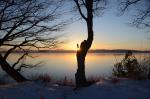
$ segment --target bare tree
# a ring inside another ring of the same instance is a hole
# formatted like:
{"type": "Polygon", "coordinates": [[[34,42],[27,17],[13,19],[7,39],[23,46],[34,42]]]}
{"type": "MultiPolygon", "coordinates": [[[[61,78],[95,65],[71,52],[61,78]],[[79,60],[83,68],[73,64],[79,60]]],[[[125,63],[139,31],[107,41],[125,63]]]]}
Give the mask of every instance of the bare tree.
{"type": "Polygon", "coordinates": [[[82,41],[80,45],[80,48],[78,44],[77,43],[77,47],[78,49],[76,54],[77,58],[77,64],[78,66],[77,71],[75,75],[76,83],[76,87],[82,87],[87,85],[87,82],[85,74],[85,58],[89,49],[90,49],[91,45],[92,45],[94,32],[93,31],[93,16],[96,15],[100,14],[105,8],[106,6],[105,7],[106,3],[106,0],[74,0],[75,3],[79,13],[82,19],[86,22],[87,26],[87,29],[88,35],[87,39],[82,41]]]}
{"type": "Polygon", "coordinates": [[[131,23],[132,25],[137,27],[138,28],[148,28],[149,30],[150,26],[150,0],[121,0],[119,1],[120,3],[120,8],[121,14],[124,14],[127,10],[132,9],[134,9],[133,13],[134,17],[132,23],[131,23]]]}
{"type": "Polygon", "coordinates": [[[0,49],[5,49],[4,53],[2,54],[1,52],[0,57],[0,65],[5,72],[15,80],[18,82],[21,82],[27,80],[26,78],[21,75],[18,71],[20,71],[23,66],[25,68],[30,66],[23,64],[21,66],[17,67],[17,66],[24,57],[29,56],[29,50],[39,49],[38,50],[45,48],[51,48],[56,46],[59,42],[57,39],[56,35],[52,34],[52,33],[56,32],[62,28],[63,25],[64,27],[64,22],[58,20],[58,19],[60,15],[60,10],[58,14],[57,12],[58,10],[61,6],[61,0],[1,0],[0,3],[0,49]],[[9,64],[8,58],[15,50],[23,52],[22,53],[22,54],[14,64],[9,64]]]}

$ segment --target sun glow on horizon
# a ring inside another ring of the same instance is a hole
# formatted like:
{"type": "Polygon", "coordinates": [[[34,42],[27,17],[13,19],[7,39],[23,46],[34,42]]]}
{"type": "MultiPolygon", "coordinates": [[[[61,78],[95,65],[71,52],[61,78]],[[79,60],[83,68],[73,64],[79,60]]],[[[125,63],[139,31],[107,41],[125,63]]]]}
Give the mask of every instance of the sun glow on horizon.
{"type": "MultiPolygon", "coordinates": [[[[90,49],[92,50],[99,49],[106,49],[110,50],[115,49],[123,49],[138,50],[149,50],[149,49],[145,47],[145,48],[142,49],[141,47],[136,44],[135,43],[135,47],[133,47],[129,44],[113,44],[115,45],[111,44],[107,44],[103,43],[105,44],[96,42],[94,43],[93,44],[90,49]]],[[[76,51],[81,49],[77,48],[77,43],[80,48],[80,44],[78,43],[73,42],[69,42],[69,43],[61,45],[58,49],[67,50],[71,50],[76,51]]]]}

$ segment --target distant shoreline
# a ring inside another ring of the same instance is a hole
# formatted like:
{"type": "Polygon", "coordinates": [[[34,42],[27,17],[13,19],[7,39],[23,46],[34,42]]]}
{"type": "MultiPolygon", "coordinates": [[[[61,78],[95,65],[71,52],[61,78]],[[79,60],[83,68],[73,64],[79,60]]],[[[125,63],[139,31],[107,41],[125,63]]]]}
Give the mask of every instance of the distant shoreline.
{"type": "MultiPolygon", "coordinates": [[[[29,50],[26,52],[33,53],[76,53],[76,51],[74,50],[39,50],[41,51],[33,50],[29,50]]],[[[101,49],[103,50],[99,49],[101,50],[90,50],[89,53],[126,53],[128,51],[130,51],[126,49],[110,50],[107,50],[103,49],[105,50],[101,49]]],[[[150,51],[145,50],[147,51],[136,50],[129,50],[131,51],[134,53],[150,53],[150,51]]],[[[12,53],[22,53],[22,51],[15,51],[12,53]]],[[[0,51],[0,53],[5,53],[5,51],[0,51]]]]}

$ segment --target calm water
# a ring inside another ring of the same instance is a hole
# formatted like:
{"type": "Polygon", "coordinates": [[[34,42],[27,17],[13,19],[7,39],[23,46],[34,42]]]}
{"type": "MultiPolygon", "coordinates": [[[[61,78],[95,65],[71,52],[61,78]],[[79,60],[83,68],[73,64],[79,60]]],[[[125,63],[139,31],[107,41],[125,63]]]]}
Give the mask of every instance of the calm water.
{"type": "MultiPolygon", "coordinates": [[[[65,77],[65,76],[68,78],[74,79],[74,75],[76,71],[77,67],[76,61],[76,57],[75,53],[33,53],[32,55],[36,57],[37,58],[27,58],[24,62],[32,64],[35,64],[39,62],[42,62],[39,67],[34,68],[30,69],[24,69],[22,72],[22,74],[28,77],[31,77],[36,75],[47,74],[51,76],[56,79],[61,79],[65,77]]],[[[112,72],[113,64],[120,61],[124,56],[124,54],[113,54],[95,53],[89,53],[86,58],[86,76],[88,77],[95,76],[93,77],[106,76],[111,76],[112,72]]],[[[19,55],[20,54],[13,54],[13,55],[9,57],[10,64],[12,64],[16,60],[19,55]]],[[[140,60],[143,56],[145,54],[136,54],[135,56],[140,60]]]]}

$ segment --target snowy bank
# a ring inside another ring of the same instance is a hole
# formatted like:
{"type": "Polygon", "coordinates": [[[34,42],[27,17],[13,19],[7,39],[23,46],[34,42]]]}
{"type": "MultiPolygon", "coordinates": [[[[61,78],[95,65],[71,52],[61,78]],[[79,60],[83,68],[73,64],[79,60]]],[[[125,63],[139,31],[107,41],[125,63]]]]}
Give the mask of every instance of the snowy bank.
{"type": "Polygon", "coordinates": [[[30,82],[28,82],[17,84],[1,85],[0,88],[0,99],[150,99],[150,80],[137,81],[133,80],[125,79],[120,79],[114,82],[112,79],[103,79],[95,84],[88,87],[86,87],[74,90],[74,88],[73,87],[65,86],[60,86],[56,84],[48,83],[30,82]]]}

